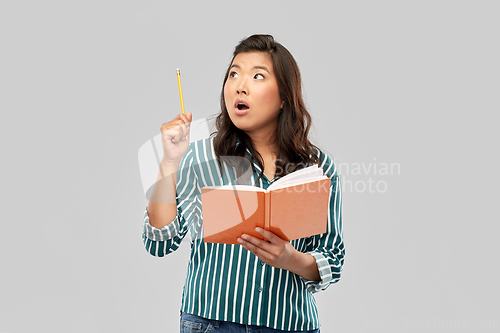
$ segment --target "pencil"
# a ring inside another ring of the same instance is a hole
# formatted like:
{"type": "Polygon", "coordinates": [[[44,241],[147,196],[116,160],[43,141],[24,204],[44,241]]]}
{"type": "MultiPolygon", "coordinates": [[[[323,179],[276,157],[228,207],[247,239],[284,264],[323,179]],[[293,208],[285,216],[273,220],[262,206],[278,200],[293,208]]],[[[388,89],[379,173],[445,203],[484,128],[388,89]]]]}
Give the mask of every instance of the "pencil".
{"type": "Polygon", "coordinates": [[[183,99],[182,89],[181,84],[180,71],[181,70],[177,69],[177,76],[179,92],[181,108],[182,114],[185,114],[183,99]]]}

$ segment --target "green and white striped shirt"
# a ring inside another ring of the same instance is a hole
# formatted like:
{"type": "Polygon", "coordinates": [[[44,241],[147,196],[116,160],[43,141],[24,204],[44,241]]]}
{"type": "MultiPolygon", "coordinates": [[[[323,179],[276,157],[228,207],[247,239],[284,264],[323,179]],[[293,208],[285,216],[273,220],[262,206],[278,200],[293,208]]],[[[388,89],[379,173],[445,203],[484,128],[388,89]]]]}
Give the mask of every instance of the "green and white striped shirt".
{"type": "MultiPolygon", "coordinates": [[[[235,185],[235,170],[225,164],[222,176],[213,147],[213,138],[192,142],[181,162],[177,182],[177,200],[178,214],[174,221],[161,229],[151,227],[146,210],[144,217],[143,239],[146,250],[152,255],[162,257],[177,249],[189,230],[191,237],[191,253],[183,293],[181,311],[215,320],[229,321],[243,324],[264,326],[287,331],[304,331],[316,329],[320,326],[316,304],[313,293],[323,290],[340,279],[345,254],[342,234],[342,211],[341,186],[337,171],[331,159],[320,151],[320,165],[325,175],[331,178],[327,233],[291,241],[292,246],[299,251],[310,254],[316,259],[321,281],[310,281],[288,271],[267,265],[256,256],[239,245],[208,243],[203,242],[201,193],[199,189],[206,186],[235,185]]],[[[249,185],[253,185],[261,171],[254,159],[255,171],[249,179],[249,185]]],[[[256,185],[265,189],[272,183],[264,174],[256,185]]],[[[251,157],[248,149],[246,154],[251,157]]]]}

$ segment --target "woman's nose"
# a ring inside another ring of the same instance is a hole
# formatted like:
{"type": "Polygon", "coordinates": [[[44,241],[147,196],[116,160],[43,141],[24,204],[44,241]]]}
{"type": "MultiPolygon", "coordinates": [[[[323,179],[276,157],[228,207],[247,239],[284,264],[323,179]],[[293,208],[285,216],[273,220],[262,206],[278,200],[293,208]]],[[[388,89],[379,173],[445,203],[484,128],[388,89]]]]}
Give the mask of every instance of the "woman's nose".
{"type": "Polygon", "coordinates": [[[241,80],[237,87],[237,93],[239,94],[243,94],[247,95],[248,93],[248,89],[244,81],[245,80],[241,80]]]}

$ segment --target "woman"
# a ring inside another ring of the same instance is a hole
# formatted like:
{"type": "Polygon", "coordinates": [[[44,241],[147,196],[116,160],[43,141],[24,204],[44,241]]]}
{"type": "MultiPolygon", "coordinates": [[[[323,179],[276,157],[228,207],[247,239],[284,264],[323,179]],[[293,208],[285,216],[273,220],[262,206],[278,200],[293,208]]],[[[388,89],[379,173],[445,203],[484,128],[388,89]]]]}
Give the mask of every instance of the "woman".
{"type": "Polygon", "coordinates": [[[344,255],[342,234],[341,197],[340,183],[335,167],[331,159],[309,142],[308,137],[311,120],[302,100],[300,72],[292,55],[270,35],[253,35],[241,41],[235,49],[231,63],[226,73],[221,98],[221,112],[216,119],[217,132],[208,139],[189,144],[189,125],[193,116],[189,113],[181,114],[161,127],[164,153],[157,182],[145,214],[143,239],[147,250],[153,255],[163,256],[176,250],[187,232],[191,232],[191,253],[181,307],[181,332],[204,332],[215,328],[215,332],[246,332],[246,325],[260,326],[260,332],[298,331],[305,332],[319,332],[320,325],[313,293],[323,290],[340,279],[344,255]],[[327,233],[288,242],[268,231],[257,228],[256,232],[270,242],[243,233],[237,240],[240,245],[203,243],[200,188],[213,185],[227,185],[242,182],[241,170],[245,166],[238,161],[249,161],[250,175],[242,181],[250,185],[266,188],[280,177],[308,165],[318,164],[331,179],[327,233]]]}

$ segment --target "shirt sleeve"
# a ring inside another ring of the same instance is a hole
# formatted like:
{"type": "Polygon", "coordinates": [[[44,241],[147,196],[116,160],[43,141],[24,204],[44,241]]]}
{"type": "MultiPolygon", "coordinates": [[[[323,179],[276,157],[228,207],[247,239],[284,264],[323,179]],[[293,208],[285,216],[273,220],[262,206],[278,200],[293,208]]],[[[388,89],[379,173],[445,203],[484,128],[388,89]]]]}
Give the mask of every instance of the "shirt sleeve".
{"type": "Polygon", "coordinates": [[[320,155],[320,165],[323,169],[326,176],[330,177],[331,181],[330,185],[329,204],[327,227],[327,232],[316,236],[308,237],[306,253],[310,254],[315,258],[321,280],[319,281],[311,281],[301,277],[307,288],[312,294],[325,289],[332,284],[340,280],[345,253],[342,229],[342,200],[341,181],[333,162],[328,156],[321,152],[320,155]]]}
{"type": "Polygon", "coordinates": [[[177,189],[176,198],[178,214],[172,222],[160,229],[153,227],[150,223],[147,208],[144,213],[143,228],[143,232],[142,237],[145,248],[151,255],[161,257],[177,250],[188,231],[192,223],[198,223],[201,215],[201,204],[199,200],[200,192],[196,174],[193,167],[194,153],[191,145],[188,151],[181,160],[177,180],[177,189]]]}

